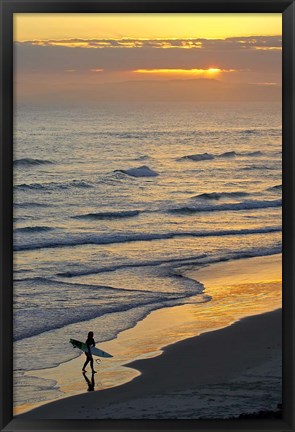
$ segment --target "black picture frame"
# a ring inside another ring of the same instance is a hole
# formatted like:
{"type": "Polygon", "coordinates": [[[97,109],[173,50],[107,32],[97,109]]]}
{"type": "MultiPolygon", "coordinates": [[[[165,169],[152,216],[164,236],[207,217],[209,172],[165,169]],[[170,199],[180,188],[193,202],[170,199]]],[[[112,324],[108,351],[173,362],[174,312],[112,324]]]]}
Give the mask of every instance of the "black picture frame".
{"type": "Polygon", "coordinates": [[[295,192],[294,127],[294,73],[295,59],[294,50],[295,42],[294,38],[295,10],[294,0],[250,0],[246,1],[230,0],[110,0],[106,1],[92,0],[0,0],[1,21],[0,25],[1,31],[1,117],[1,178],[0,183],[1,207],[1,297],[0,301],[1,313],[1,346],[0,350],[1,372],[1,402],[0,421],[1,431],[50,430],[58,431],[69,430],[111,430],[115,431],[132,430],[191,430],[206,431],[247,430],[256,431],[265,430],[295,431],[294,376],[295,347],[294,338],[295,321],[294,316],[294,224],[295,192]],[[214,420],[210,421],[192,420],[72,420],[43,420],[31,421],[13,417],[13,351],[12,347],[13,323],[12,315],[13,299],[13,172],[13,13],[69,13],[114,12],[120,13],[169,12],[206,12],[223,13],[227,12],[246,13],[282,13],[283,21],[283,200],[283,414],[282,419],[238,420],[214,420]]]}

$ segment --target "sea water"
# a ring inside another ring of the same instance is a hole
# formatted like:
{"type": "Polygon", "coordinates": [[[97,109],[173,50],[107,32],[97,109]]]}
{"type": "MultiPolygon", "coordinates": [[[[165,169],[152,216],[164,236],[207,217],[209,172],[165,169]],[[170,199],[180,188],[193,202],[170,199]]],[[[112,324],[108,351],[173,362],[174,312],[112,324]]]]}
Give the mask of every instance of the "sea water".
{"type": "Polygon", "coordinates": [[[281,105],[276,103],[232,104],[167,103],[99,104],[90,106],[18,106],[15,112],[14,141],[14,363],[17,391],[15,404],[26,402],[29,383],[21,379],[25,371],[56,366],[79,355],[68,342],[70,337],[85,341],[88,331],[94,331],[97,343],[112,339],[120,332],[135,325],[153,310],[193,302],[211,302],[202,284],[181,276],[182,265],[202,266],[217,262],[245,257],[268,255],[281,252],[282,135],[281,128],[281,105]],[[89,328],[88,321],[96,317],[97,328],[89,328]]]}

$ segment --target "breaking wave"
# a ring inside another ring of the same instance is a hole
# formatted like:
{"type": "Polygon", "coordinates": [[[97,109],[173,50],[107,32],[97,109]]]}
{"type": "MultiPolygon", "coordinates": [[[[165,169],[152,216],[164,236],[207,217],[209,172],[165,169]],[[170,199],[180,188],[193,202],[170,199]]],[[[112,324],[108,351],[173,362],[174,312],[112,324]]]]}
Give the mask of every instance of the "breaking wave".
{"type": "Polygon", "coordinates": [[[29,250],[33,250],[47,248],[69,247],[85,245],[97,245],[121,243],[149,241],[156,240],[170,239],[178,237],[215,237],[233,235],[263,234],[267,233],[280,232],[282,227],[274,226],[276,227],[264,227],[252,229],[247,229],[211,231],[185,231],[181,232],[177,231],[157,233],[141,233],[119,234],[121,233],[98,236],[91,234],[87,235],[60,237],[56,238],[40,239],[39,241],[22,244],[18,244],[15,241],[14,250],[18,251],[29,250]]]}
{"type": "Polygon", "coordinates": [[[117,172],[122,173],[128,175],[132,177],[154,177],[159,175],[157,172],[144,165],[137,168],[132,168],[125,170],[116,170],[113,172],[117,172]]]}

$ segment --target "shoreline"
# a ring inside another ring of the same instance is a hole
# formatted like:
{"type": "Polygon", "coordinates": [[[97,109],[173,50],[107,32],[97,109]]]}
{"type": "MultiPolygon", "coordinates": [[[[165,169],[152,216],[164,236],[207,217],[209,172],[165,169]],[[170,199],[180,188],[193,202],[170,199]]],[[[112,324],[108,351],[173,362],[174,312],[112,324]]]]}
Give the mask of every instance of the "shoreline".
{"type": "MultiPolygon", "coordinates": [[[[161,364],[166,352],[184,342],[230,328],[243,320],[246,316],[255,315],[259,316],[267,311],[280,308],[280,299],[277,294],[280,290],[280,254],[272,256],[251,258],[216,264],[196,270],[191,268],[185,269],[183,275],[192,279],[196,279],[205,284],[205,293],[211,295],[212,299],[207,305],[203,303],[198,305],[190,304],[154,311],[147,317],[133,328],[125,331],[114,340],[100,344],[101,348],[121,357],[116,364],[103,366],[102,370],[95,376],[96,380],[100,375],[104,382],[95,393],[85,395],[85,383],[83,379],[83,389],[77,392],[78,396],[70,396],[76,381],[81,383],[80,357],[51,370],[31,371],[28,375],[51,380],[56,377],[61,390],[66,394],[63,398],[22,414],[26,418],[31,418],[31,415],[45,415],[46,407],[56,404],[67,404],[67,400],[77,397],[94,397],[100,399],[100,395],[123,393],[133,383],[140,382],[145,372],[140,369],[145,362],[152,364],[161,364]],[[125,351],[138,352],[138,359],[122,355],[122,346],[125,351]],[[227,305],[228,298],[223,289],[226,289],[232,299],[232,305],[227,305]],[[255,304],[251,296],[259,289],[259,295],[255,304]],[[118,382],[118,373],[125,375],[123,382],[118,382]],[[256,270],[249,279],[249,267],[256,270]],[[146,353],[140,345],[144,340],[146,345],[146,353]],[[234,299],[239,299],[241,304],[237,308],[234,299]],[[222,286],[221,281],[226,285],[222,286]]],[[[147,392],[145,383],[143,392],[147,392]]]]}
{"type": "Polygon", "coordinates": [[[155,358],[135,361],[127,366],[140,370],[141,374],[138,378],[122,386],[101,391],[65,398],[42,406],[20,416],[25,419],[84,419],[99,418],[103,419],[146,418],[210,418],[207,411],[216,412],[217,407],[224,408],[223,415],[211,418],[226,418],[246,412],[250,413],[269,408],[275,409],[280,402],[281,360],[281,309],[272,312],[244,318],[225,328],[203,334],[181,341],[166,348],[161,356],[155,358]],[[228,391],[235,397],[248,398],[249,407],[245,406],[237,412],[231,407],[220,405],[222,399],[228,398],[228,391]],[[270,391],[272,391],[273,401],[266,401],[270,391]],[[261,381],[263,377],[267,379],[263,390],[261,381]],[[260,395],[257,403],[257,383],[260,395]],[[181,413],[175,411],[176,405],[181,413]],[[193,355],[196,361],[190,360],[193,355]],[[218,353],[218,363],[215,361],[218,353]],[[195,406],[196,398],[199,404],[195,406]],[[249,355],[245,355],[245,348],[249,355]],[[149,413],[149,408],[154,410],[149,413]],[[269,375],[265,377],[266,371],[269,375]],[[196,416],[192,416],[194,411],[196,416]]]}

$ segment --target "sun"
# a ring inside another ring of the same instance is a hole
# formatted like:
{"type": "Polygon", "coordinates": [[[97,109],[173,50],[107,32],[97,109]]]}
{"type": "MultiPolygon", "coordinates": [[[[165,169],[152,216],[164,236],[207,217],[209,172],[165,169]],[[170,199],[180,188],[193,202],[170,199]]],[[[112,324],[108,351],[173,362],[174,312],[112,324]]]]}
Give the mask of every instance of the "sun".
{"type": "Polygon", "coordinates": [[[212,68],[208,68],[207,71],[209,74],[216,74],[221,72],[221,69],[219,68],[210,67],[212,68]]]}

